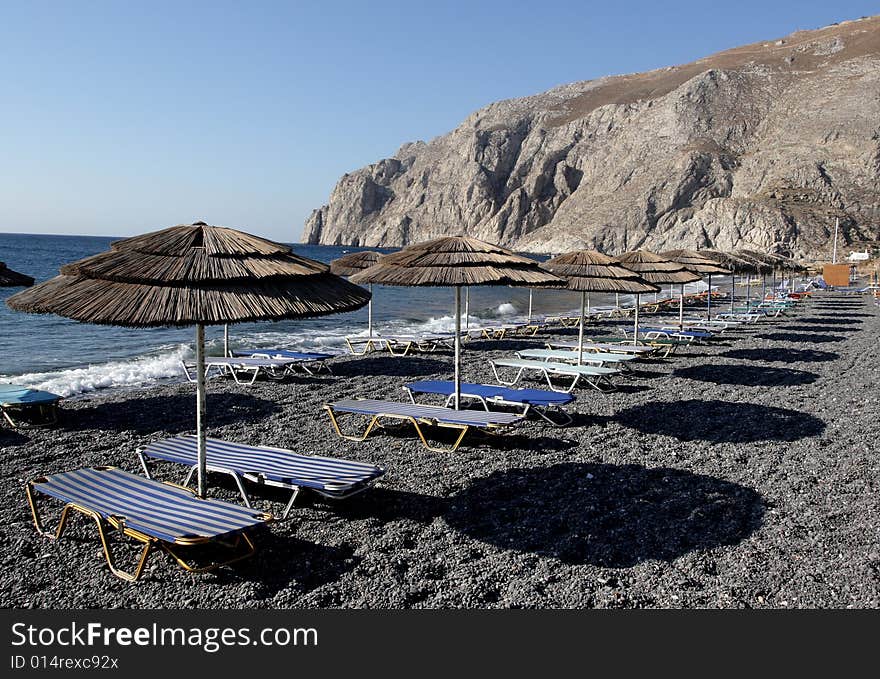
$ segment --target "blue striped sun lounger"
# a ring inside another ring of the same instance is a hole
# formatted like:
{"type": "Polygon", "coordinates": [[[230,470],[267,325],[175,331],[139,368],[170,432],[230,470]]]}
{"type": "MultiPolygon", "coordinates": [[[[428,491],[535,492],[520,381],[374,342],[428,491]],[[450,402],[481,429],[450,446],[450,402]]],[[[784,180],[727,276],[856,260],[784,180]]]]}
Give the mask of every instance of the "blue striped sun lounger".
{"type": "Polygon", "coordinates": [[[57,405],[62,397],[50,392],[29,388],[7,383],[0,383],[0,412],[11,427],[45,426],[57,423],[57,405]]]}
{"type": "Polygon", "coordinates": [[[588,365],[577,365],[548,361],[521,359],[494,359],[490,362],[497,380],[505,385],[511,386],[517,384],[525,372],[537,372],[542,374],[551,390],[566,393],[571,393],[581,380],[599,391],[610,391],[615,388],[609,377],[621,374],[619,369],[602,366],[588,365]],[[572,380],[568,387],[561,389],[553,385],[552,377],[570,378],[572,380]],[[506,368],[513,368],[516,372],[512,380],[506,380],[501,377],[498,370],[499,367],[506,368]]]}
{"type": "MultiPolygon", "coordinates": [[[[285,449],[241,444],[208,438],[206,442],[207,466],[208,471],[224,473],[233,477],[246,507],[252,507],[242,479],[259,484],[293,490],[281,517],[287,518],[301,489],[308,489],[332,499],[341,499],[363,491],[385,473],[384,469],[375,465],[347,460],[300,454],[285,449]]],[[[146,475],[150,477],[146,459],[160,460],[185,465],[190,469],[182,485],[188,486],[197,468],[197,438],[189,435],[156,441],[137,451],[142,466],[146,475]]]]}
{"type": "Polygon", "coordinates": [[[125,580],[134,581],[140,577],[152,548],[157,547],[165,551],[184,569],[193,572],[207,571],[251,556],[255,550],[248,531],[272,519],[271,515],[226,502],[198,498],[193,491],[172,484],[162,483],[111,467],[98,467],[81,469],[35,478],[26,483],[26,493],[36,528],[40,534],[53,539],[60,538],[64,531],[70,510],[78,511],[95,520],[108,566],[115,575],[125,580]],[[144,545],[138,562],[132,574],[117,566],[108,538],[109,529],[114,529],[144,545]],[[181,553],[185,548],[215,542],[230,550],[230,555],[221,561],[199,566],[187,561],[181,553]],[[51,532],[44,529],[36,501],[36,494],[48,496],[65,503],[57,527],[51,532]]]}
{"type": "Polygon", "coordinates": [[[289,364],[291,368],[300,368],[308,374],[314,374],[322,371],[332,373],[330,366],[326,361],[334,356],[334,354],[319,352],[304,352],[284,349],[265,348],[261,349],[241,349],[233,351],[233,356],[254,358],[273,359],[289,359],[295,362],[289,364]]]}
{"type": "Polygon", "coordinates": [[[466,433],[472,429],[493,433],[513,426],[525,420],[522,415],[499,412],[487,412],[472,410],[457,410],[445,407],[367,399],[345,399],[324,405],[336,432],[340,437],[354,441],[364,441],[375,427],[382,426],[382,421],[389,419],[407,422],[412,424],[422,444],[429,450],[437,452],[453,452],[458,449],[466,433]],[[461,432],[451,447],[434,447],[429,444],[422,429],[423,425],[457,430],[461,432]],[[363,434],[344,434],[338,424],[342,416],[360,415],[369,419],[363,434]]]}
{"type": "MultiPolygon", "coordinates": [[[[574,395],[539,389],[513,388],[508,386],[467,383],[460,383],[460,399],[478,401],[487,412],[493,409],[489,406],[513,407],[522,408],[521,415],[526,416],[529,412],[533,412],[553,426],[564,426],[571,423],[572,418],[565,410],[565,406],[574,401],[574,395]],[[548,415],[552,411],[559,414],[559,422],[548,415]]],[[[415,394],[435,395],[445,397],[445,407],[449,407],[454,401],[454,393],[455,389],[453,381],[429,380],[409,383],[404,386],[408,393],[412,402],[416,403],[415,394]]]]}

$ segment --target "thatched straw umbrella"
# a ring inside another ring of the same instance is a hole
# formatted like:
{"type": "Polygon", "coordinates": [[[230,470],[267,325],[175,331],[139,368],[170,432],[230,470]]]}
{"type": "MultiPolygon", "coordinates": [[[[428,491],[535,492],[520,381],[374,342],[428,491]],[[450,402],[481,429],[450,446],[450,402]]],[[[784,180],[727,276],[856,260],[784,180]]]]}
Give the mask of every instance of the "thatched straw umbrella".
{"type": "Polygon", "coordinates": [[[581,250],[557,256],[544,263],[543,267],[568,281],[567,288],[581,292],[578,351],[578,364],[582,364],[584,332],[585,306],[589,313],[589,292],[608,292],[638,294],[656,291],[658,287],[646,281],[632,271],[619,265],[610,257],[596,251],[581,250]]]}
{"type": "Polygon", "coordinates": [[[747,249],[743,249],[735,252],[738,256],[745,256],[758,263],[762,281],[762,299],[766,298],[766,276],[769,271],[775,275],[776,268],[780,265],[778,261],[774,256],[767,253],[747,249]]]}
{"type": "Polygon", "coordinates": [[[33,285],[35,281],[32,277],[19,273],[8,268],[5,263],[0,262],[0,287],[29,287],[33,285]]]}
{"type": "Polygon", "coordinates": [[[368,302],[368,292],[330,273],[327,265],[292,254],[290,247],[235,230],[198,223],[181,225],[112,243],[109,251],[63,266],[58,276],[9,298],[6,303],[13,309],[34,313],[53,313],[82,322],[129,327],[196,326],[198,470],[198,493],[205,494],[205,396],[204,325],[319,316],[358,309],[368,302]]]}
{"type": "MultiPolygon", "coordinates": [[[[376,264],[381,254],[374,251],[361,251],[347,254],[330,262],[330,269],[333,274],[340,276],[349,277],[376,264]]],[[[373,338],[372,307],[372,283],[369,284],[370,298],[368,305],[368,337],[373,338]]]]}
{"type": "Polygon", "coordinates": [[[457,236],[440,238],[409,246],[396,253],[382,256],[376,265],[352,276],[350,281],[361,284],[370,283],[400,286],[434,286],[455,287],[454,387],[454,408],[460,408],[461,287],[477,285],[498,285],[532,287],[564,287],[565,281],[542,269],[536,261],[516,254],[499,246],[468,237],[457,236]]]}
{"type": "MultiPolygon", "coordinates": [[[[660,253],[661,255],[681,264],[691,271],[707,277],[708,290],[707,299],[707,320],[711,318],[711,308],[712,288],[711,283],[712,275],[727,274],[731,272],[711,259],[710,259],[693,250],[683,249],[678,249],[660,253]]],[[[680,324],[683,324],[683,318],[680,318],[680,324]]],[[[683,283],[682,285],[682,296],[683,294],[683,283]]]]}
{"type": "MultiPolygon", "coordinates": [[[[682,284],[682,293],[680,297],[680,326],[683,318],[683,284],[700,280],[701,277],[678,263],[652,252],[640,250],[625,253],[613,259],[618,263],[630,270],[635,272],[648,282],[656,285],[669,284],[682,284]]],[[[638,340],[638,320],[639,298],[637,294],[634,333],[634,337],[638,340]]]]}
{"type": "Polygon", "coordinates": [[[772,287],[775,292],[776,286],[776,281],[778,271],[785,282],[785,274],[789,274],[790,288],[793,289],[794,282],[794,278],[793,274],[797,272],[801,272],[805,270],[803,266],[792,258],[775,253],[765,253],[765,255],[773,264],[773,272],[772,277],[773,283],[772,287]]]}
{"type": "Polygon", "coordinates": [[[730,309],[733,310],[735,302],[736,284],[736,277],[737,273],[753,272],[757,271],[755,264],[751,261],[737,256],[732,253],[709,249],[696,251],[701,255],[714,261],[731,271],[731,292],[730,309]]]}
{"type": "Polygon", "coordinates": [[[750,301],[751,295],[751,273],[760,274],[764,282],[764,289],[766,286],[766,274],[772,270],[772,265],[770,260],[761,253],[754,251],[745,249],[741,249],[732,252],[732,254],[742,259],[749,261],[752,265],[752,270],[746,270],[747,276],[747,289],[746,300],[747,306],[750,301]]]}

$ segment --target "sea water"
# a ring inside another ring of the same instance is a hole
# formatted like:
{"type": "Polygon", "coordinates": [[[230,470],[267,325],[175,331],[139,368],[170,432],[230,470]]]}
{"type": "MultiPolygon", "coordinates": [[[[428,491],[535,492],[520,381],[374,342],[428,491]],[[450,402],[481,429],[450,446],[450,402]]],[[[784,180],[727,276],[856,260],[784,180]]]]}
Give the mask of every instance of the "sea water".
{"type": "MultiPolygon", "coordinates": [[[[37,315],[11,311],[4,301],[21,288],[0,288],[0,380],[71,396],[101,389],[125,389],[182,377],[181,360],[193,356],[194,328],[133,329],[85,324],[52,315],[37,315]]],[[[354,312],[307,319],[230,325],[230,348],[270,347],[333,352],[345,352],[345,336],[367,336],[367,309],[354,312]]],[[[393,334],[451,331],[454,327],[454,291],[449,288],[399,287],[373,286],[374,332],[393,334]]],[[[12,269],[33,276],[39,283],[58,274],[62,265],[108,250],[113,237],[0,234],[0,259],[12,269]]],[[[524,320],[528,309],[528,290],[503,286],[483,286],[470,288],[468,324],[473,325],[524,320]]],[[[565,291],[534,290],[533,314],[576,313],[580,300],[579,294],[565,291]]],[[[292,244],[293,252],[325,263],[360,248],[292,244]]],[[[222,355],[223,326],[206,328],[208,354],[222,355]]],[[[614,295],[592,294],[592,305],[614,304],[614,295]]],[[[632,303],[632,296],[622,295],[621,303],[632,303]]]]}

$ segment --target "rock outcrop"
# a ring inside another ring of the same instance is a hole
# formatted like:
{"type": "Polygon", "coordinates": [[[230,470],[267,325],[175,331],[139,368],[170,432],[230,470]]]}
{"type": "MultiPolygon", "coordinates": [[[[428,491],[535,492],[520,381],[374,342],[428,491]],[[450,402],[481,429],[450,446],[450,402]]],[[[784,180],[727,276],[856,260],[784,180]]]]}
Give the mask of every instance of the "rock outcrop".
{"type": "Polygon", "coordinates": [[[327,204],[308,218],[303,239],[308,243],[397,246],[444,235],[466,234],[521,250],[555,253],[585,247],[612,253],[641,247],[658,250],[705,247],[768,250],[799,256],[818,256],[829,250],[835,219],[840,219],[841,243],[880,239],[880,17],[872,17],[723,52],[686,65],[571,84],[534,96],[498,102],[472,114],[455,130],[431,141],[406,144],[394,156],[341,177],[327,204]]]}

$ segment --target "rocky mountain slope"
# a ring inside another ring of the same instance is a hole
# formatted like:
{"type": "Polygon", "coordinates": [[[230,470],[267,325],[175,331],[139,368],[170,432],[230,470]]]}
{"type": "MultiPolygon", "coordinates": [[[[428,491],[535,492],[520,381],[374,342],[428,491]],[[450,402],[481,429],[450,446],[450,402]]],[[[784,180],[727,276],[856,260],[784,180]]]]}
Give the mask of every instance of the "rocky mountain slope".
{"type": "Polygon", "coordinates": [[[841,221],[841,243],[880,239],[880,16],[792,34],[786,38],[733,49],[681,66],[566,85],[535,96],[494,103],[472,114],[455,130],[431,141],[406,144],[394,156],[341,177],[327,204],[311,214],[302,239],[308,243],[396,246],[444,235],[467,234],[521,250],[554,253],[587,246],[611,253],[642,247],[659,250],[681,247],[752,248],[802,256],[820,255],[829,249],[835,218],[841,221]]]}

